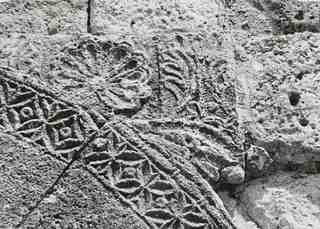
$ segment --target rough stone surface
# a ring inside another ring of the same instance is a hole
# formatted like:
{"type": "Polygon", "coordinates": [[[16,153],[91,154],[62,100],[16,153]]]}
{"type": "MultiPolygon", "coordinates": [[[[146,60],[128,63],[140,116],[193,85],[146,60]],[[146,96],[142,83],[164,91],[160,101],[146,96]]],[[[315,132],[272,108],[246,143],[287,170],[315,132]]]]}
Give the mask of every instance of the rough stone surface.
{"type": "MultiPolygon", "coordinates": [[[[210,227],[235,228],[220,199],[213,189],[215,184],[211,177],[211,169],[216,165],[219,169],[240,163],[231,153],[232,144],[228,145],[223,135],[211,136],[217,138],[218,145],[205,138],[206,130],[203,134],[202,128],[215,132],[217,130],[204,126],[200,121],[182,120],[177,121],[162,119],[129,119],[121,116],[115,117],[105,117],[84,106],[77,105],[61,100],[54,95],[28,81],[26,77],[21,76],[26,82],[20,80],[16,71],[2,68],[0,82],[1,114],[0,125],[1,131],[35,145],[44,151],[69,165],[80,158],[82,163],[91,174],[93,180],[97,179],[103,187],[105,192],[113,193],[122,206],[130,208],[133,212],[147,227],[165,227],[171,225],[194,225],[210,227]],[[217,147],[226,145],[225,150],[217,147]],[[213,210],[216,215],[210,215],[213,210]],[[181,128],[186,128],[182,133],[181,128]],[[197,128],[199,132],[195,135],[197,128]]],[[[42,201],[55,202],[54,190],[52,188],[37,199],[42,201]]],[[[36,203],[35,208],[29,209],[30,214],[41,209],[36,203]]],[[[82,220],[74,219],[71,224],[75,223],[86,224],[82,220]]],[[[105,220],[96,223],[101,227],[105,224],[105,220]]],[[[61,216],[64,221],[72,220],[65,216],[61,216]]],[[[18,225],[26,225],[27,221],[23,220],[18,225]]],[[[23,219],[30,219],[27,211],[23,219]]],[[[219,173],[215,180],[218,186],[219,173]]],[[[65,176],[69,169],[61,173],[65,176]]],[[[41,219],[40,225],[45,222],[41,219]]],[[[72,208],[72,212],[78,211],[72,208]]]]}
{"type": "MultiPolygon", "coordinates": [[[[92,227],[105,228],[144,228],[143,224],[134,216],[129,209],[120,205],[115,196],[108,192],[87,172],[83,170],[80,165],[75,165],[68,173],[64,179],[54,188],[54,192],[50,195],[46,196],[38,208],[27,220],[25,224],[25,228],[88,228],[92,227]]],[[[33,147],[8,135],[1,134],[0,139],[1,144],[0,195],[0,228],[12,228],[20,222],[23,217],[34,205],[39,200],[46,189],[48,189],[65,167],[65,163],[58,161],[47,155],[38,147],[33,145],[33,147]]]]}
{"type": "Polygon", "coordinates": [[[221,12],[223,6],[220,1],[202,0],[198,1],[192,0],[173,1],[165,0],[147,1],[149,0],[132,0],[128,1],[122,0],[118,1],[108,0],[95,0],[93,6],[94,14],[92,20],[92,29],[93,33],[102,33],[106,34],[111,33],[124,33],[128,34],[132,33],[144,36],[153,35],[159,32],[163,33],[172,32],[187,32],[202,31],[205,33],[213,29],[211,25],[217,25],[218,20],[218,16],[221,12]]]}
{"type": "Polygon", "coordinates": [[[90,173],[86,171],[79,164],[72,167],[65,178],[55,187],[55,192],[45,198],[37,210],[33,212],[28,221],[25,225],[34,228],[87,228],[134,229],[147,228],[138,218],[133,215],[130,209],[120,205],[115,196],[108,192],[94,179],[90,173]]]}
{"type": "Polygon", "coordinates": [[[319,4],[313,1],[243,0],[181,0],[177,1],[113,0],[46,1],[0,0],[0,166],[0,228],[8,228],[21,225],[21,228],[155,228],[256,229],[298,229],[317,228],[319,219],[317,180],[320,172],[319,143],[319,35],[319,4]],[[292,175],[280,170],[295,171],[292,175]],[[252,181],[261,176],[265,178],[252,181]]]}
{"type": "Polygon", "coordinates": [[[245,173],[242,167],[238,166],[231,166],[223,169],[221,173],[222,177],[224,178],[227,183],[234,184],[240,184],[244,182],[245,177],[245,173]]]}
{"type": "MultiPolygon", "coordinates": [[[[77,172],[91,178],[87,185],[80,175],[78,187],[74,184],[73,171],[70,167],[55,188],[45,195],[37,198],[41,200],[40,205],[26,211],[27,220],[14,222],[31,227],[58,227],[62,225],[105,228],[107,224],[117,229],[131,224],[131,228],[140,228],[144,225],[149,228],[215,227],[228,229],[236,228],[215,190],[221,183],[220,172],[223,168],[232,166],[243,172],[241,156],[241,133],[238,128],[233,77],[227,70],[231,52],[224,52],[227,44],[215,17],[207,18],[215,29],[199,31],[204,19],[211,16],[203,4],[202,8],[207,14],[199,22],[199,28],[188,28],[187,17],[183,32],[174,29],[168,34],[163,21],[156,19],[147,27],[149,36],[128,33],[126,25],[116,25],[121,31],[114,31],[110,28],[103,29],[105,35],[95,29],[94,8],[90,9],[90,28],[96,35],[62,34],[50,27],[49,34],[33,35],[10,34],[2,37],[0,92],[1,111],[0,122],[1,131],[36,145],[65,163],[72,163],[78,156],[86,169],[77,172]],[[119,201],[118,211],[125,216],[113,221],[113,217],[116,213],[113,203],[115,199],[119,201]],[[107,199],[100,199],[101,194],[95,180],[103,187],[107,199]],[[102,209],[109,209],[110,214],[101,214],[102,209]],[[126,212],[126,207],[132,211],[129,217],[126,212]],[[90,186],[94,193],[86,189],[90,186]],[[99,205],[93,203],[99,199],[99,205]],[[158,36],[159,29],[163,32],[158,36]]],[[[174,6],[178,13],[177,19],[192,12],[192,7],[188,6],[188,12],[180,12],[185,3],[174,6]]],[[[125,10],[115,14],[123,21],[133,13],[125,10]]],[[[100,8],[111,7],[106,0],[100,8]]]]}
{"type": "Polygon", "coordinates": [[[274,30],[271,17],[264,13],[263,9],[261,7],[257,7],[253,2],[245,0],[236,0],[232,5],[228,13],[229,21],[232,28],[231,33],[232,31],[232,37],[236,42],[240,42],[245,41],[253,37],[261,36],[274,33],[274,30]]]}
{"type": "Polygon", "coordinates": [[[320,3],[317,1],[310,1],[288,0],[283,1],[277,0],[264,0],[262,1],[250,0],[256,7],[266,14],[272,19],[272,23],[274,28],[274,32],[288,34],[292,33],[308,31],[313,32],[320,32],[320,15],[319,11],[320,3]]]}
{"type": "Polygon", "coordinates": [[[266,175],[270,167],[273,162],[272,158],[270,156],[264,148],[255,146],[251,146],[247,152],[246,153],[247,157],[246,162],[246,169],[247,173],[246,175],[251,178],[256,178],[260,176],[266,175]]]}
{"type": "Polygon", "coordinates": [[[241,197],[241,201],[245,206],[250,216],[258,225],[261,229],[276,229],[280,228],[297,229],[314,229],[319,228],[320,222],[319,181],[320,177],[317,175],[297,177],[292,173],[280,173],[265,179],[260,179],[249,183],[241,197]]]}
{"type": "Polygon", "coordinates": [[[238,80],[241,88],[238,91],[239,114],[243,123],[255,139],[257,144],[265,148],[277,161],[283,163],[290,162],[298,164],[313,160],[319,160],[319,129],[318,125],[319,115],[319,95],[318,91],[319,84],[318,80],[319,72],[319,34],[305,33],[291,35],[274,37],[272,36],[265,37],[248,42],[244,46],[243,60],[239,62],[238,80]]]}
{"type": "Polygon", "coordinates": [[[21,219],[23,215],[27,213],[29,208],[39,199],[43,191],[51,185],[55,178],[63,170],[63,163],[56,161],[48,156],[43,154],[40,150],[31,147],[7,135],[1,134],[0,137],[0,156],[1,160],[0,167],[0,228],[8,228],[17,224],[21,219]]]}
{"type": "Polygon", "coordinates": [[[2,0],[0,3],[0,34],[3,35],[9,36],[15,33],[32,33],[51,34],[62,33],[87,32],[87,0],[81,0],[60,1],[52,0],[31,0],[27,1],[21,0],[2,0]]]}
{"type": "Polygon", "coordinates": [[[247,213],[247,207],[245,206],[238,200],[233,197],[232,198],[228,192],[219,192],[218,194],[223,201],[225,206],[230,213],[230,214],[238,229],[260,229],[255,222],[253,222],[249,215],[247,213]]]}

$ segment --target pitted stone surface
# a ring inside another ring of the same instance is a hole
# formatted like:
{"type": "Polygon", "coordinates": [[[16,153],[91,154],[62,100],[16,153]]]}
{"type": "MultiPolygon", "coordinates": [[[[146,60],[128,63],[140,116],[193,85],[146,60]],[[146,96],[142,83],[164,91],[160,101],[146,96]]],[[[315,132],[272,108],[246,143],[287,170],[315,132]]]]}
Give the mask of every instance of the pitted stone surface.
{"type": "Polygon", "coordinates": [[[30,217],[30,218],[25,225],[27,226],[46,229],[47,228],[99,228],[122,229],[142,229],[147,228],[138,218],[133,215],[130,209],[119,204],[116,197],[110,192],[106,192],[104,188],[95,180],[93,179],[91,174],[83,169],[80,164],[75,164],[69,171],[66,177],[55,187],[55,191],[44,200],[39,207],[30,217]]]}
{"type": "MultiPolygon", "coordinates": [[[[316,3],[307,1],[204,0],[154,1],[139,0],[21,1],[0,0],[0,120],[1,144],[8,148],[8,144],[14,145],[16,149],[1,153],[2,174],[1,205],[4,218],[2,227],[21,225],[32,228],[178,228],[232,229],[244,227],[261,228],[271,226],[285,228],[294,226],[296,215],[301,216],[299,211],[284,207],[280,219],[273,217],[272,206],[278,207],[278,197],[272,199],[265,212],[260,211],[262,204],[254,198],[265,191],[251,186],[247,190],[245,182],[257,177],[269,175],[276,169],[293,169],[310,174],[319,173],[319,95],[318,91],[319,61],[319,14],[316,3]],[[230,191],[229,195],[243,198],[236,201],[223,195],[223,203],[216,192],[223,189],[230,191]],[[248,204],[246,209],[241,206],[244,199],[248,204]],[[243,195],[240,188],[246,188],[243,195]]],[[[287,191],[279,190],[290,201],[294,199],[287,191]]],[[[295,196],[305,208],[305,199],[295,196]]],[[[302,228],[312,225],[306,219],[302,228]]]]}
{"type": "Polygon", "coordinates": [[[14,33],[21,33],[26,34],[35,33],[48,34],[65,33],[84,32],[88,29],[86,28],[87,20],[87,0],[81,0],[60,1],[52,0],[30,0],[26,1],[20,0],[5,0],[0,2],[0,34],[9,36],[14,33]]]}
{"type": "MultiPolygon", "coordinates": [[[[105,26],[100,32],[95,25],[98,8],[92,8],[90,29],[96,34],[66,35],[51,29],[50,35],[12,34],[8,37],[1,37],[1,110],[1,125],[4,132],[33,144],[68,164],[78,157],[93,180],[102,185],[105,191],[114,195],[106,197],[111,201],[118,200],[123,209],[130,208],[134,228],[140,224],[148,228],[230,228],[235,228],[229,215],[215,191],[222,183],[220,171],[225,167],[236,166],[243,171],[242,138],[237,121],[234,82],[234,76],[226,70],[230,64],[231,49],[226,52],[228,37],[223,34],[218,22],[222,17],[208,12],[216,7],[215,3],[202,2],[201,8],[197,3],[184,2],[166,7],[178,14],[167,19],[175,19],[165,28],[164,15],[158,15],[162,10],[160,2],[148,13],[155,14],[150,23],[145,22],[147,31],[134,34],[125,24],[118,24],[119,32],[105,26]],[[203,15],[193,29],[189,25],[200,11],[203,15]],[[192,13],[195,4],[198,8],[192,13]]],[[[81,201],[81,196],[70,180],[71,195],[64,194],[61,190],[67,188],[63,177],[53,191],[42,199],[42,203],[32,213],[23,224],[31,226],[87,225],[87,221],[94,220],[98,227],[114,222],[110,218],[114,212],[112,203],[92,209],[89,201],[81,201]],[[112,212],[109,216],[91,219],[103,208],[108,208],[112,212]],[[79,196],[74,206],[68,203],[79,196]],[[76,205],[85,205],[82,213],[76,205]],[[63,213],[51,213],[60,208],[63,213]],[[69,211],[75,215],[70,216],[69,211]]],[[[125,22],[133,14],[127,15],[127,9],[122,10],[120,14],[111,15],[125,22]]],[[[118,227],[127,225],[130,219],[126,218],[118,227]]],[[[70,168],[65,175],[73,172],[70,168]]]]}
{"type": "Polygon", "coordinates": [[[159,32],[163,33],[170,32],[186,32],[201,31],[206,32],[213,29],[209,26],[218,24],[218,15],[222,13],[223,5],[221,1],[199,0],[201,1],[189,0],[176,1],[162,0],[151,1],[143,0],[131,0],[127,1],[123,0],[118,1],[108,0],[94,0],[93,7],[92,29],[93,33],[101,33],[105,34],[112,33],[132,33],[144,36],[150,34],[150,33],[155,34],[159,32]]]}
{"type": "Polygon", "coordinates": [[[265,149],[261,147],[255,146],[251,146],[246,152],[246,158],[247,156],[246,164],[247,176],[256,178],[265,175],[268,171],[273,161],[271,157],[265,149]]]}
{"type": "Polygon", "coordinates": [[[307,31],[312,32],[320,32],[320,15],[319,11],[320,3],[317,1],[311,1],[287,0],[283,1],[277,0],[267,0],[261,1],[251,0],[252,3],[257,7],[261,9],[271,18],[273,22],[274,32],[288,34],[307,31]]]}
{"type": "Polygon", "coordinates": [[[241,85],[238,95],[240,121],[246,126],[256,140],[258,145],[264,146],[277,162],[285,163],[290,162],[299,164],[308,161],[319,160],[319,129],[318,125],[320,116],[319,109],[319,95],[318,91],[319,84],[318,80],[319,74],[319,35],[310,33],[302,33],[287,36],[271,37],[266,37],[249,42],[244,47],[247,53],[244,57],[243,61],[239,62],[239,71],[238,78],[241,85]]]}
{"type": "Polygon", "coordinates": [[[43,190],[49,187],[56,177],[62,170],[65,165],[61,162],[57,161],[47,155],[44,155],[42,151],[6,135],[2,134],[0,136],[0,188],[0,228],[10,228],[16,225],[28,211],[31,206],[41,197],[43,190]]]}
{"type": "MultiPolygon", "coordinates": [[[[219,227],[224,228],[235,228],[229,216],[218,196],[208,182],[219,179],[219,177],[210,180],[210,170],[203,169],[202,162],[206,165],[216,165],[221,168],[240,163],[231,153],[228,148],[235,150],[231,138],[218,133],[216,129],[208,124],[195,121],[181,119],[177,122],[163,119],[128,119],[115,116],[109,120],[102,118],[97,118],[97,112],[93,112],[84,106],[76,105],[60,100],[50,93],[30,83],[22,82],[14,76],[15,71],[3,68],[1,72],[0,89],[1,114],[0,125],[1,131],[38,147],[55,158],[65,163],[70,163],[79,158],[94,177],[102,184],[106,191],[113,193],[124,207],[128,206],[145,225],[151,228],[157,227],[172,226],[180,228],[190,224],[194,228],[201,226],[209,228],[219,227]],[[184,127],[191,130],[184,132],[178,130],[184,127]],[[216,211],[215,215],[210,215],[212,211],[216,211]],[[198,130],[197,134],[191,129],[198,130]]],[[[48,192],[50,196],[40,196],[43,202],[55,202],[54,190],[50,188],[48,192]]],[[[35,208],[30,208],[31,213],[39,208],[36,203],[35,208]]],[[[23,217],[23,226],[28,218],[23,217]]],[[[24,216],[28,216],[28,209],[24,216]]],[[[232,179],[229,183],[235,183],[232,179]]]]}
{"type": "Polygon", "coordinates": [[[291,173],[278,173],[266,179],[259,179],[250,183],[241,197],[241,201],[245,206],[252,220],[253,220],[258,224],[259,228],[266,229],[288,228],[293,229],[318,229],[320,221],[319,211],[320,213],[319,193],[319,189],[318,185],[319,181],[319,175],[305,176],[298,177],[291,173]]]}

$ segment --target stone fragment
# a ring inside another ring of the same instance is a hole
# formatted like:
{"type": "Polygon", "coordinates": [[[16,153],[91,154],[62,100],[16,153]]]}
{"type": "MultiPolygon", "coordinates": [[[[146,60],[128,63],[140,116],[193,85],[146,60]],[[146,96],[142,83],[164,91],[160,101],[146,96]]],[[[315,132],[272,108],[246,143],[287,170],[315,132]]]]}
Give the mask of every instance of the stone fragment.
{"type": "Polygon", "coordinates": [[[245,177],[245,173],[242,167],[238,166],[230,166],[225,168],[224,168],[221,173],[222,177],[224,178],[227,183],[232,184],[240,184],[244,182],[245,177]]]}
{"type": "Polygon", "coordinates": [[[320,224],[320,194],[319,189],[320,175],[314,175],[306,176],[296,179],[294,173],[287,173],[281,172],[267,178],[268,179],[263,178],[250,182],[243,193],[240,198],[241,202],[245,205],[249,215],[258,225],[262,229],[277,229],[281,228],[292,229],[318,229],[320,224]]]}
{"type": "Polygon", "coordinates": [[[247,152],[246,171],[246,172],[247,177],[254,177],[254,178],[258,177],[262,175],[266,172],[273,161],[271,157],[269,155],[264,148],[259,147],[252,145],[248,151],[247,152]]]}
{"type": "Polygon", "coordinates": [[[317,1],[308,1],[292,0],[288,1],[276,0],[265,0],[261,1],[255,0],[250,0],[254,5],[258,7],[266,14],[271,18],[273,22],[274,32],[286,34],[308,31],[313,32],[320,32],[320,12],[319,14],[320,3],[317,1]]]}
{"type": "Polygon", "coordinates": [[[238,100],[238,107],[239,121],[245,130],[251,133],[255,145],[263,147],[272,157],[277,163],[284,164],[290,163],[301,164],[311,160],[320,161],[320,155],[319,126],[320,114],[319,109],[320,105],[319,80],[320,67],[319,63],[320,45],[320,34],[304,32],[285,36],[269,36],[254,39],[243,45],[246,58],[239,61],[237,75],[239,90],[237,90],[238,100]]]}
{"type": "Polygon", "coordinates": [[[219,192],[218,194],[222,200],[226,208],[229,212],[231,216],[233,221],[237,227],[237,229],[259,229],[255,222],[252,221],[248,215],[246,209],[240,201],[232,197],[226,192],[219,192]]]}

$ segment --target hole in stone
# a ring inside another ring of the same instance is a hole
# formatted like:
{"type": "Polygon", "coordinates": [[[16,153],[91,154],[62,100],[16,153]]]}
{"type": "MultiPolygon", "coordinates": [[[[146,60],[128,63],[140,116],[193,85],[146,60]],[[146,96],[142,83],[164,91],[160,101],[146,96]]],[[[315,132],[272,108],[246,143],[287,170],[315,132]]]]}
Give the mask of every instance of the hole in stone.
{"type": "Polygon", "coordinates": [[[137,67],[138,65],[138,61],[133,59],[134,60],[131,60],[127,63],[126,64],[124,68],[127,70],[129,69],[133,69],[137,67]]]}
{"type": "Polygon", "coordinates": [[[291,105],[294,106],[296,106],[299,102],[301,97],[300,93],[296,92],[290,92],[288,96],[289,96],[289,100],[291,105]]]}
{"type": "Polygon", "coordinates": [[[28,107],[24,107],[23,109],[22,107],[20,114],[21,112],[22,117],[27,118],[31,118],[34,114],[32,108],[28,107]]]}
{"type": "Polygon", "coordinates": [[[302,118],[300,118],[299,121],[300,125],[303,126],[307,126],[309,123],[309,121],[304,117],[302,118]]]}
{"type": "Polygon", "coordinates": [[[241,25],[241,28],[245,30],[249,30],[250,28],[249,24],[247,23],[245,23],[241,25]]]}
{"type": "Polygon", "coordinates": [[[117,48],[113,50],[113,55],[115,59],[119,61],[120,60],[124,58],[128,53],[126,52],[128,51],[123,48],[117,48]]]}
{"type": "Polygon", "coordinates": [[[296,77],[299,81],[300,80],[303,78],[304,74],[305,73],[301,72],[300,73],[296,75],[296,77]]]}
{"type": "Polygon", "coordinates": [[[304,18],[304,14],[303,10],[299,10],[295,16],[295,19],[299,20],[303,20],[304,18]]]}
{"type": "Polygon", "coordinates": [[[181,44],[183,44],[183,37],[179,35],[176,35],[176,40],[181,44]]]}
{"type": "Polygon", "coordinates": [[[112,47],[112,46],[111,42],[106,42],[102,44],[102,50],[105,51],[109,51],[112,47]]]}
{"type": "Polygon", "coordinates": [[[134,72],[126,77],[128,78],[126,79],[133,81],[137,81],[142,78],[142,76],[140,72],[134,72]]]}
{"type": "Polygon", "coordinates": [[[289,162],[285,165],[284,170],[291,172],[289,171],[293,172],[291,171],[297,171],[301,166],[301,165],[291,162],[289,162]]]}
{"type": "Polygon", "coordinates": [[[87,44],[87,49],[90,53],[94,55],[96,52],[96,48],[94,44],[89,44],[88,46],[87,44]]]}
{"type": "Polygon", "coordinates": [[[320,171],[320,161],[315,161],[315,165],[317,173],[319,173],[320,171]]]}
{"type": "Polygon", "coordinates": [[[67,138],[71,136],[72,134],[72,129],[69,127],[64,127],[59,130],[61,131],[59,131],[62,138],[67,138]]]}

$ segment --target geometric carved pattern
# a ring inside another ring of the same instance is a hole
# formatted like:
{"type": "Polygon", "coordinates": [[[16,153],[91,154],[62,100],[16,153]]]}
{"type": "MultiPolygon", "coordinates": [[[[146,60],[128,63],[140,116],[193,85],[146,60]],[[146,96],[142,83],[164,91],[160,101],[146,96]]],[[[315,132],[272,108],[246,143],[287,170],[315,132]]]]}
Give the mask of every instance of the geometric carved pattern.
{"type": "MultiPolygon", "coordinates": [[[[233,139],[223,146],[231,149],[234,151],[239,151],[238,146],[242,145],[238,129],[236,112],[235,107],[235,95],[234,84],[231,76],[228,76],[227,71],[228,65],[227,61],[213,53],[209,55],[199,55],[192,46],[193,42],[189,42],[192,37],[180,36],[159,43],[157,49],[158,79],[153,80],[154,88],[158,89],[158,95],[161,108],[161,119],[165,118],[169,119],[190,121],[199,121],[198,127],[202,129],[205,125],[212,129],[217,129],[218,134],[233,139]]],[[[176,129],[182,129],[184,124],[176,129]]],[[[153,94],[157,94],[156,90],[153,94]]]]}
{"type": "Polygon", "coordinates": [[[170,46],[167,43],[166,47],[160,47],[158,55],[159,63],[159,72],[161,80],[161,97],[167,100],[162,104],[170,104],[173,109],[170,113],[178,113],[184,117],[189,116],[192,118],[198,118],[201,116],[198,102],[199,98],[199,81],[197,71],[199,63],[195,55],[194,55],[176,42],[169,42],[170,46]]]}
{"type": "Polygon", "coordinates": [[[93,120],[81,109],[56,99],[52,96],[44,92],[42,93],[32,87],[26,85],[1,72],[0,87],[0,129],[4,132],[10,133],[14,135],[37,144],[44,148],[50,153],[64,160],[72,158],[73,153],[77,151],[88,135],[95,129],[93,120]]]}
{"type": "Polygon", "coordinates": [[[175,229],[182,228],[233,228],[231,222],[218,220],[227,218],[222,206],[216,201],[214,192],[209,186],[205,186],[206,182],[199,176],[197,176],[195,171],[189,171],[194,174],[190,174],[183,168],[188,168],[188,164],[176,164],[172,163],[173,159],[168,158],[160,152],[149,147],[147,142],[134,135],[130,126],[116,121],[116,123],[107,123],[99,135],[83,153],[82,158],[88,169],[107,185],[111,189],[118,195],[121,200],[131,207],[136,214],[151,228],[171,228],[175,229]],[[192,176],[197,177],[198,181],[193,180],[192,176]]]}
{"type": "Polygon", "coordinates": [[[80,84],[92,85],[92,87],[106,106],[116,112],[137,110],[141,108],[141,100],[145,100],[151,96],[151,89],[148,85],[150,74],[147,61],[144,54],[137,52],[133,49],[133,45],[127,42],[113,42],[99,38],[93,38],[89,36],[81,38],[81,40],[67,44],[66,47],[53,58],[52,65],[54,69],[53,73],[61,78],[72,79],[73,85],[80,84]]]}
{"type": "MultiPolygon", "coordinates": [[[[219,198],[207,181],[218,182],[220,176],[219,172],[224,166],[238,162],[232,158],[228,146],[236,152],[237,144],[232,137],[234,131],[226,129],[223,121],[212,112],[212,114],[205,110],[204,98],[209,97],[201,95],[201,87],[205,84],[204,75],[199,73],[201,62],[195,55],[179,46],[180,45],[160,48],[158,54],[159,82],[159,93],[163,107],[162,112],[168,112],[169,118],[153,119],[144,119],[144,123],[149,126],[150,132],[140,129],[139,120],[120,120],[121,116],[114,115],[109,122],[89,109],[62,101],[44,90],[23,83],[11,76],[5,71],[0,71],[0,130],[32,142],[42,147],[51,154],[66,161],[74,159],[73,155],[81,149],[81,160],[93,175],[109,190],[116,194],[120,201],[131,209],[150,228],[173,228],[235,229],[219,198]],[[215,143],[226,148],[215,148],[215,143]],[[95,135],[87,145],[88,137],[95,135]],[[169,117],[180,117],[175,121],[169,117]]],[[[74,78],[74,81],[93,83],[101,86],[96,91],[106,106],[112,109],[115,114],[131,114],[139,111],[144,100],[151,96],[150,77],[149,67],[144,56],[134,51],[131,45],[125,42],[117,43],[88,38],[66,47],[53,65],[59,77],[74,78]]],[[[207,81],[214,82],[210,77],[207,81]]]]}
{"type": "Polygon", "coordinates": [[[33,86],[29,86],[12,77],[5,71],[1,71],[0,88],[0,130],[44,147],[51,154],[65,161],[73,159],[73,154],[81,148],[82,151],[80,157],[91,173],[106,187],[118,196],[120,201],[131,209],[150,228],[177,228],[233,229],[234,227],[226,211],[211,186],[204,180],[191,163],[178,155],[171,154],[153,146],[154,142],[136,133],[135,127],[116,118],[112,121],[98,121],[90,111],[56,99],[47,92],[33,86]],[[94,133],[97,135],[86,147],[82,148],[88,137],[94,133]]]}

